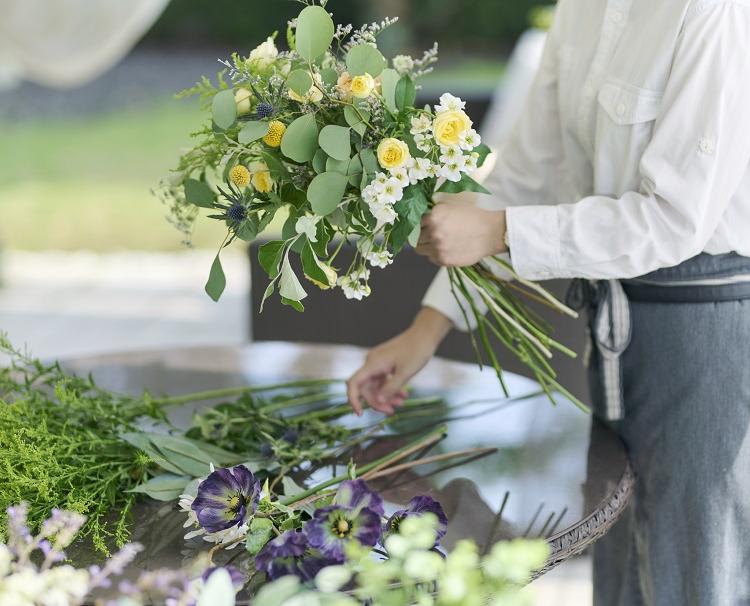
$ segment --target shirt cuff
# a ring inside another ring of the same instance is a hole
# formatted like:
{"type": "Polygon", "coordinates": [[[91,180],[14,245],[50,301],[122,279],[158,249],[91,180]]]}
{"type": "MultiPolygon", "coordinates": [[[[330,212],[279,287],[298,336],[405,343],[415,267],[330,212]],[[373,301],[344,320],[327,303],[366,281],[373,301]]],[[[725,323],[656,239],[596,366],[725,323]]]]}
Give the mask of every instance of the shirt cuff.
{"type": "MultiPolygon", "coordinates": [[[[450,278],[446,268],[441,268],[438,272],[423,298],[422,305],[436,310],[448,318],[458,330],[467,332],[476,328],[477,322],[470,304],[460,292],[455,291],[462,303],[459,303],[451,288],[450,278]]],[[[480,314],[486,312],[486,307],[483,302],[478,301],[479,295],[471,297],[480,314]]],[[[472,292],[472,286],[467,283],[467,289],[472,292]]]]}
{"type": "Polygon", "coordinates": [[[541,280],[564,277],[560,256],[561,248],[557,206],[514,206],[506,209],[506,222],[507,236],[513,269],[520,277],[530,280],[541,280]]]}

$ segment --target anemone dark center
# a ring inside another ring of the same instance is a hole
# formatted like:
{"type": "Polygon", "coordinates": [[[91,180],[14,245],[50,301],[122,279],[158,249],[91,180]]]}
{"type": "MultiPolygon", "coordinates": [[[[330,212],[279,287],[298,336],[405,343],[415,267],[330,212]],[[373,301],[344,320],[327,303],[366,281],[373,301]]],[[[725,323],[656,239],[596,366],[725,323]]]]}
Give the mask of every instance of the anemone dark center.
{"type": "Polygon", "coordinates": [[[233,513],[237,513],[245,503],[245,497],[240,493],[233,493],[228,500],[228,507],[233,513]]]}

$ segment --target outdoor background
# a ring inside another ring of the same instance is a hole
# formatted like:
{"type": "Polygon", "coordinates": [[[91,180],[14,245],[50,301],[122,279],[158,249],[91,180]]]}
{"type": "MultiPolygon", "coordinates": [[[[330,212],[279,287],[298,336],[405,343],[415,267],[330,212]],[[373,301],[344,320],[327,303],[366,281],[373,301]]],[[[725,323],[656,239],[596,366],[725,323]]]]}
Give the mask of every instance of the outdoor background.
{"type": "MultiPolygon", "coordinates": [[[[226,57],[235,49],[244,55],[299,12],[300,5],[292,0],[173,0],[149,33],[118,66],[89,85],[69,91],[56,91],[29,84],[0,94],[0,243],[4,248],[23,250],[180,250],[181,238],[162,218],[163,210],[149,191],[175,163],[179,147],[189,145],[189,133],[199,125],[201,117],[193,100],[175,101],[172,94],[193,84],[202,74],[212,74],[219,69],[216,59],[226,57]]],[[[478,97],[490,95],[502,74],[505,58],[521,33],[528,27],[530,11],[540,3],[533,0],[446,2],[442,0],[331,0],[328,6],[338,22],[358,24],[397,15],[401,21],[383,36],[384,53],[420,52],[439,39],[442,59],[434,75],[425,80],[426,94],[449,89],[457,94],[478,97]]],[[[195,238],[196,247],[214,247],[220,228],[200,223],[195,238]]]]}

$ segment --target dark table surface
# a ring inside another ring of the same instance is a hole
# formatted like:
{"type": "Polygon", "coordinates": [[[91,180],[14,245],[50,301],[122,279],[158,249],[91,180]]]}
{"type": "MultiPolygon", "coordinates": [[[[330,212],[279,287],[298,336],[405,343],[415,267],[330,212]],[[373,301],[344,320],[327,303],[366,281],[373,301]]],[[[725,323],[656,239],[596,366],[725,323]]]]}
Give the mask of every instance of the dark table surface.
{"type": "MultiPolygon", "coordinates": [[[[435,467],[413,470],[382,487],[392,511],[416,494],[431,494],[443,504],[449,519],[449,530],[442,544],[449,549],[461,538],[473,538],[481,545],[518,536],[545,536],[551,543],[553,553],[548,568],[582,550],[610,527],[630,498],[633,480],[626,453],[619,439],[596,421],[590,440],[591,418],[563,399],[554,407],[531,380],[510,373],[506,378],[513,400],[504,399],[493,373],[472,364],[435,359],[410,384],[415,395],[439,395],[445,397],[449,436],[430,454],[480,447],[496,447],[498,452],[464,465],[436,472],[435,467]],[[507,492],[509,496],[500,521],[497,514],[507,492]]],[[[291,378],[347,378],[361,363],[365,350],[349,346],[262,342],[239,347],[209,347],[115,354],[66,361],[65,366],[76,372],[92,372],[99,385],[125,393],[178,394],[245,384],[268,384],[291,378]]],[[[133,538],[147,547],[136,562],[138,569],[179,566],[210,545],[199,540],[183,541],[183,517],[172,504],[143,501],[137,508],[133,538]]],[[[210,403],[200,403],[170,411],[171,420],[178,426],[187,426],[194,411],[210,403]]],[[[98,555],[80,551],[74,557],[82,563],[93,563],[98,555]]],[[[376,419],[376,412],[367,412],[364,419],[344,418],[344,423],[362,423],[376,419]]]]}

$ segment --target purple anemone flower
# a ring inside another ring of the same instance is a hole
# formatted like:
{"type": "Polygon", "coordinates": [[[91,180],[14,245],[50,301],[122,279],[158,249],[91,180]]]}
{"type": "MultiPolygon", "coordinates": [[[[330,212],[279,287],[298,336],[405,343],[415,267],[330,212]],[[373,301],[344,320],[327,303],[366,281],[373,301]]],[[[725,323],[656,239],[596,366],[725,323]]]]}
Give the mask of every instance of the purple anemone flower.
{"type": "Polygon", "coordinates": [[[446,533],[448,524],[447,517],[440,503],[434,499],[428,496],[416,496],[407,504],[407,508],[396,512],[389,518],[384,531],[385,533],[398,532],[398,528],[401,522],[407,517],[423,515],[426,513],[432,513],[437,517],[438,523],[436,541],[436,545],[446,533]]]}
{"type": "Polygon", "coordinates": [[[352,509],[339,505],[330,505],[316,510],[312,519],[305,523],[303,531],[309,542],[310,546],[319,550],[323,556],[342,561],[344,557],[344,548],[346,543],[352,540],[356,540],[363,545],[372,547],[380,541],[382,535],[381,522],[381,516],[370,508],[352,509]]]}
{"type": "Polygon", "coordinates": [[[265,572],[271,581],[286,575],[294,575],[305,581],[312,580],[322,568],[329,565],[341,563],[341,560],[336,560],[322,556],[318,551],[310,549],[307,538],[303,533],[293,530],[288,530],[265,545],[255,558],[255,566],[258,571],[265,572]]]}
{"type": "Polygon", "coordinates": [[[358,512],[366,507],[380,516],[384,516],[383,498],[376,492],[371,490],[363,479],[343,481],[338,488],[333,503],[358,512]]]}
{"type": "Polygon", "coordinates": [[[217,532],[243,523],[248,515],[252,515],[255,511],[260,498],[260,484],[252,473],[243,465],[239,465],[232,468],[224,468],[215,470],[198,486],[197,495],[192,504],[192,509],[195,513],[201,526],[208,532],[217,532]]]}

